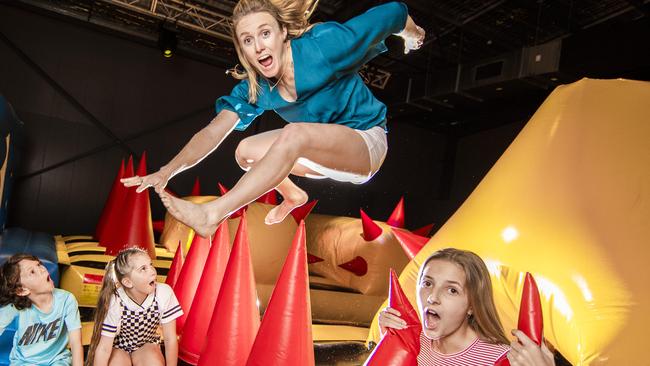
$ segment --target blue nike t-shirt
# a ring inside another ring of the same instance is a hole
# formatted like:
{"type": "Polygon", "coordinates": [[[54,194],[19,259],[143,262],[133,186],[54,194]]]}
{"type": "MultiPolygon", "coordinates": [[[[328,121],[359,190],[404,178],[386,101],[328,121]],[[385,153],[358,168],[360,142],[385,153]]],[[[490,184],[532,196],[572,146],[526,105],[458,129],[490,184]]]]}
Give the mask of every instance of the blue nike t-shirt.
{"type": "Polygon", "coordinates": [[[71,365],[71,353],[67,348],[69,340],[69,332],[81,328],[81,325],[77,301],[71,293],[60,289],[54,289],[52,309],[48,314],[43,312],[33,305],[28,309],[18,310],[11,304],[0,308],[0,334],[18,316],[18,327],[13,340],[13,346],[10,356],[10,365],[71,365]]]}

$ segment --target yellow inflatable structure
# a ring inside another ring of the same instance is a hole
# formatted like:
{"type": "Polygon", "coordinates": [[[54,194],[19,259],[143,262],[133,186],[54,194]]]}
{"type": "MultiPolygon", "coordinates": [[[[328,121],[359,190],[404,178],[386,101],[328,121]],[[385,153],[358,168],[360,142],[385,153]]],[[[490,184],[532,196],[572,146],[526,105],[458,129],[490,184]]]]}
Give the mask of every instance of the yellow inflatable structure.
{"type": "MultiPolygon", "coordinates": [[[[547,339],[574,365],[650,365],[643,341],[650,330],[650,207],[650,83],[625,80],[583,80],[559,87],[550,95],[468,199],[405,268],[400,277],[403,288],[415,306],[416,279],[420,263],[436,250],[445,247],[455,247],[473,251],[482,257],[490,270],[499,314],[506,330],[515,328],[524,275],[527,270],[534,275],[540,290],[544,315],[544,332],[547,339]]],[[[376,317],[368,340],[378,342],[376,317]]]]}

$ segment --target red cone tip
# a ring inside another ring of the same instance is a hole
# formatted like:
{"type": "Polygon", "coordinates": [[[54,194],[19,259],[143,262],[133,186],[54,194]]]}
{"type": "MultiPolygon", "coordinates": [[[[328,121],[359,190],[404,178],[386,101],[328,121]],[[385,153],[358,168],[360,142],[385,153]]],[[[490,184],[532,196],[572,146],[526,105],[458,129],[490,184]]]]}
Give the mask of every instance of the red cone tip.
{"type": "Polygon", "coordinates": [[[220,193],[221,197],[222,196],[228,192],[228,189],[220,182],[218,182],[218,186],[220,193]]]}
{"type": "MultiPolygon", "coordinates": [[[[248,206],[244,206],[236,211],[227,218],[232,219],[234,219],[238,217],[242,216],[243,212],[247,209],[248,206]]],[[[221,196],[225,195],[229,190],[219,182],[218,181],[218,186],[220,193],[221,196]]]]}
{"type": "Polygon", "coordinates": [[[420,321],[416,311],[401,288],[398,277],[395,271],[391,267],[390,272],[389,301],[389,305],[390,307],[398,310],[401,314],[401,318],[406,321],[407,325],[416,325],[420,324],[420,321]]]}
{"type": "Polygon", "coordinates": [[[434,223],[432,223],[412,231],[412,233],[417,235],[425,237],[429,237],[429,235],[434,226],[434,223]]]}
{"type": "Polygon", "coordinates": [[[129,156],[129,157],[124,176],[126,178],[134,176],[134,168],[133,155],[129,156]]]}
{"type": "Polygon", "coordinates": [[[358,256],[353,259],[349,261],[339,265],[339,267],[344,269],[355,274],[355,275],[360,277],[365,275],[367,273],[368,267],[367,263],[365,259],[359,256],[358,256]]]}
{"type": "Polygon", "coordinates": [[[373,241],[382,234],[382,230],[380,226],[375,223],[361,208],[360,212],[362,223],[363,231],[363,235],[364,240],[369,241],[373,241]]]}
{"type": "Polygon", "coordinates": [[[113,229],[108,230],[108,227],[112,227],[116,221],[117,217],[120,213],[123,202],[126,195],[127,189],[120,181],[125,176],[125,162],[122,158],[118,173],[115,178],[96,227],[95,233],[95,237],[98,241],[100,246],[106,247],[108,239],[113,229]]]}
{"type": "Polygon", "coordinates": [[[405,223],[404,201],[404,197],[401,197],[400,201],[399,201],[386,223],[393,227],[403,228],[405,223]]]}
{"type": "Polygon", "coordinates": [[[275,189],[272,189],[272,190],[259,197],[256,201],[257,202],[274,205],[278,205],[278,200],[277,195],[275,189]]]}
{"type": "Polygon", "coordinates": [[[194,183],[190,196],[199,196],[201,195],[200,178],[197,176],[195,179],[194,183]]]}
{"type": "Polygon", "coordinates": [[[416,235],[411,233],[406,230],[393,227],[392,231],[394,235],[402,247],[404,251],[411,261],[429,240],[429,238],[416,235]]]}
{"type": "Polygon", "coordinates": [[[166,279],[165,283],[169,285],[170,287],[174,288],[178,279],[181,270],[183,265],[184,259],[181,242],[179,240],[179,244],[177,248],[173,259],[168,273],[166,279]]]}
{"type": "Polygon", "coordinates": [[[307,256],[308,264],[319,263],[317,262],[322,262],[325,260],[317,256],[307,253],[307,256]]]}
{"type": "Polygon", "coordinates": [[[147,175],[146,160],[146,151],[144,151],[140,159],[137,170],[137,175],[141,177],[145,176],[147,175]]]}
{"type": "Polygon", "coordinates": [[[527,272],[525,277],[518,322],[518,329],[539,345],[541,346],[543,329],[543,317],[539,292],[533,276],[527,272]]]}
{"type": "Polygon", "coordinates": [[[300,223],[300,221],[304,220],[310,213],[318,202],[318,200],[312,200],[312,201],[305,204],[292,210],[290,214],[291,214],[296,222],[296,223],[300,223]]]}

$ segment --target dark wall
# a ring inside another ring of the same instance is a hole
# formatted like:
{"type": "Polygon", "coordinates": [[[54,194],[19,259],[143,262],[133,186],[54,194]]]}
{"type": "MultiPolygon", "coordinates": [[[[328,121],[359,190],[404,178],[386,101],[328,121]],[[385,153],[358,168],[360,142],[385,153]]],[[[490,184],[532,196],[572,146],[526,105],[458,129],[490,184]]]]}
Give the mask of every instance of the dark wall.
{"type": "MultiPolygon", "coordinates": [[[[213,117],[212,105],[216,97],[228,92],[235,82],[224,74],[224,69],[182,56],[164,60],[157,49],[96,31],[92,29],[5,5],[0,5],[0,31],[8,41],[0,42],[0,92],[10,101],[25,124],[27,139],[17,182],[10,205],[9,225],[56,234],[85,234],[93,231],[121,159],[127,157],[129,149],[137,154],[147,150],[149,170],[156,169],[174,156],[189,138],[213,117]],[[74,107],[73,98],[118,138],[125,141],[124,145],[116,145],[111,137],[98,128],[91,117],[74,107]],[[62,88],[63,92],[47,81],[48,76],[62,88]],[[51,168],[62,161],[68,163],[51,168]]],[[[336,215],[358,216],[360,206],[377,220],[385,220],[401,196],[406,198],[407,226],[412,228],[435,222],[439,226],[452,214],[502,152],[521,126],[511,126],[451,142],[446,136],[402,122],[389,124],[389,152],[383,167],[371,182],[361,186],[300,178],[295,179],[312,197],[320,200],[315,212],[336,215]],[[451,176],[444,162],[449,153],[451,148],[457,159],[451,176]]],[[[232,158],[238,141],[251,134],[284,126],[273,113],[267,113],[245,132],[236,132],[211,156],[192,169],[174,178],[169,187],[181,194],[189,193],[195,176],[200,176],[204,194],[215,194],[218,180],[230,188],[242,174],[232,158]]],[[[164,212],[158,198],[152,194],[153,218],[161,218],[164,212]]]]}

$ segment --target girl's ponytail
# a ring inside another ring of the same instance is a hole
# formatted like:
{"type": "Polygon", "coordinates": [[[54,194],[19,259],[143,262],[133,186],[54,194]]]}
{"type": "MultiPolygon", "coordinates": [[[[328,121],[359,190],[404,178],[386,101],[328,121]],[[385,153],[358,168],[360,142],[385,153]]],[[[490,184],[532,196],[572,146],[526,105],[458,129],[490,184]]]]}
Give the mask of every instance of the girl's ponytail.
{"type": "Polygon", "coordinates": [[[116,275],[115,266],[115,258],[107,264],[97,305],[95,310],[93,332],[91,342],[89,348],[88,355],[86,359],[86,365],[88,366],[92,365],[95,356],[95,352],[101,338],[101,332],[103,323],[108,312],[108,310],[112,296],[116,293],[116,284],[118,280],[116,275]]]}

